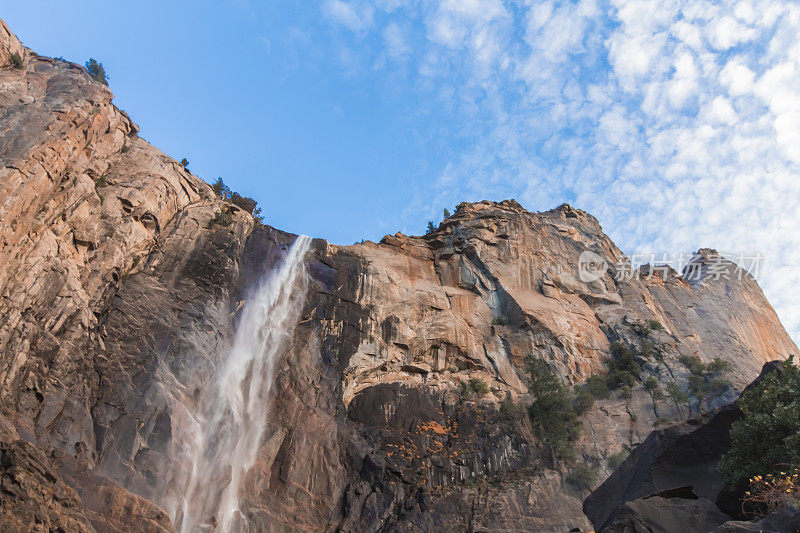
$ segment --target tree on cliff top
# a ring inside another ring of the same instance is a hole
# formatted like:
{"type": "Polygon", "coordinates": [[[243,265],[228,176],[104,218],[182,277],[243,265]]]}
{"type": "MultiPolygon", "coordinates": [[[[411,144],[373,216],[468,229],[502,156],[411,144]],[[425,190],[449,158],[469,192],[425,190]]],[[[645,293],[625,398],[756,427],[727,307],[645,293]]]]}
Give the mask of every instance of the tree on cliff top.
{"type": "Polygon", "coordinates": [[[229,187],[225,185],[221,177],[218,177],[212,184],[212,188],[217,195],[224,199],[229,199],[231,191],[229,187]]]}
{"type": "Polygon", "coordinates": [[[251,214],[257,225],[263,225],[263,218],[261,208],[257,206],[256,200],[242,195],[230,189],[219,176],[212,184],[212,188],[216,194],[225,200],[235,205],[251,214]]]}
{"type": "Polygon", "coordinates": [[[107,75],[102,64],[94,59],[95,58],[90,58],[85,64],[86,68],[93,80],[108,86],[107,75]]]}

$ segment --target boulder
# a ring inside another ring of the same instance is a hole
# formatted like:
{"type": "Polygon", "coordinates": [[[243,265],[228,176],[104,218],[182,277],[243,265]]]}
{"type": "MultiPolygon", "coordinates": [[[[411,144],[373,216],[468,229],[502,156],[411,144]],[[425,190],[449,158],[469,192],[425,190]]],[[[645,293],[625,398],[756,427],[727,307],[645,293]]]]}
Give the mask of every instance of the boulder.
{"type": "Polygon", "coordinates": [[[729,517],[718,509],[713,502],[704,498],[687,499],[679,498],[666,498],[655,495],[645,498],[629,501],[622,505],[614,515],[599,531],[606,533],[670,533],[674,532],[695,533],[708,533],[727,521],[729,517]]]}
{"type": "Polygon", "coordinates": [[[730,443],[729,434],[731,424],[741,415],[735,405],[729,405],[686,422],[654,431],[631,454],[609,478],[584,501],[583,509],[596,528],[600,529],[613,522],[625,503],[658,493],[682,487],[688,487],[698,496],[713,502],[723,487],[723,479],[715,467],[730,443]]]}

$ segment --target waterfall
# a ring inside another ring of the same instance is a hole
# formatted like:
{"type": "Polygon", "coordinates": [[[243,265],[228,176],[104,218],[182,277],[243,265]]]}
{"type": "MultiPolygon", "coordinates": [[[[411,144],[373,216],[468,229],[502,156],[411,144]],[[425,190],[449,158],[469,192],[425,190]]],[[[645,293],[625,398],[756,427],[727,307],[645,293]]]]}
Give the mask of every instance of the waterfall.
{"type": "Polygon", "coordinates": [[[186,414],[188,421],[183,431],[181,447],[186,457],[183,474],[175,477],[185,488],[175,487],[179,498],[175,510],[175,523],[183,533],[213,528],[221,532],[247,530],[247,523],[239,509],[239,493],[245,473],[254,465],[267,422],[266,411],[276,363],[287,347],[299,318],[305,298],[307,279],[303,260],[312,239],[306,236],[299,236],[292,245],[281,266],[265,275],[255,291],[243,306],[231,349],[218,363],[214,374],[201,397],[197,415],[186,414]]]}

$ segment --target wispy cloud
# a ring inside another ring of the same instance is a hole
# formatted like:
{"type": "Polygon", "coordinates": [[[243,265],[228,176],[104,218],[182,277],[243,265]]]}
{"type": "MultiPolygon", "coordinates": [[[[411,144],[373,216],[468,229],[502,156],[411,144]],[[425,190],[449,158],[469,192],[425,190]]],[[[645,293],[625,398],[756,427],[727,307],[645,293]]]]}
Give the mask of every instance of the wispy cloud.
{"type": "Polygon", "coordinates": [[[391,22],[384,28],[383,33],[384,42],[389,55],[396,58],[406,56],[411,50],[405,34],[400,25],[394,22],[391,22]]]}
{"type": "Polygon", "coordinates": [[[350,30],[356,32],[360,32],[371,28],[373,21],[374,9],[370,3],[366,2],[361,2],[338,0],[329,0],[324,3],[324,11],[332,20],[350,30]]]}
{"type": "MultiPolygon", "coordinates": [[[[567,200],[596,214],[612,237],[628,252],[647,251],[679,252],[709,245],[723,250],[760,251],[766,256],[760,282],[789,330],[800,339],[800,306],[793,295],[800,259],[800,4],[773,0],[698,3],[679,0],[586,0],[570,1],[432,0],[428,2],[389,0],[374,3],[337,1],[324,4],[329,19],[355,33],[374,32],[380,35],[364,53],[383,54],[415,64],[406,83],[423,100],[450,112],[442,129],[460,140],[449,163],[439,173],[413,213],[422,219],[463,198],[514,196],[533,209],[546,208],[567,200]]],[[[391,62],[380,67],[391,72],[391,62]]]]}

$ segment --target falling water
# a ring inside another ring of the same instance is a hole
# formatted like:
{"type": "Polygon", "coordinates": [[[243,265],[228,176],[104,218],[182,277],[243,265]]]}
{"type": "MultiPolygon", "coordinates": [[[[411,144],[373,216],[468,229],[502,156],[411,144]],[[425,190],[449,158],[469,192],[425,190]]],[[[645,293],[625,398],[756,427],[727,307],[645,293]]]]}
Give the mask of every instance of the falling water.
{"type": "Polygon", "coordinates": [[[184,476],[186,489],[177,508],[175,518],[182,532],[192,532],[216,526],[216,531],[247,530],[247,523],[239,509],[239,493],[245,473],[254,465],[267,420],[265,409],[272,384],[275,364],[288,345],[301,312],[305,295],[306,275],[303,259],[311,241],[310,237],[300,236],[294,242],[281,266],[265,276],[251,298],[244,304],[232,347],[226,356],[219,361],[215,375],[201,401],[199,415],[189,417],[189,427],[185,431],[183,447],[188,458],[184,476]]]}

